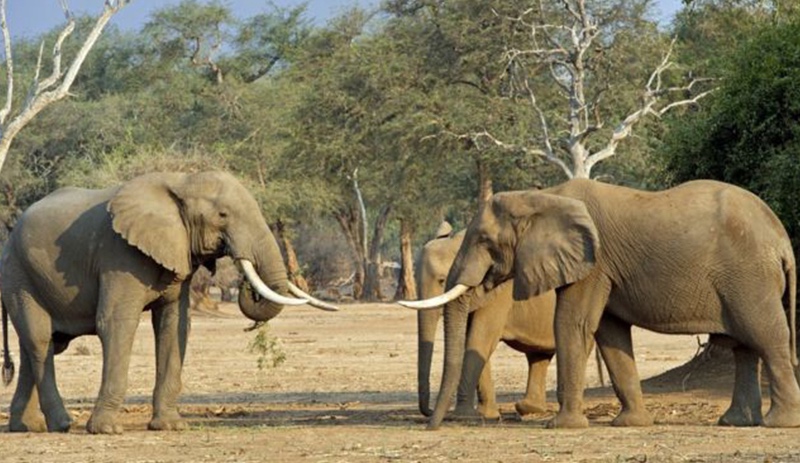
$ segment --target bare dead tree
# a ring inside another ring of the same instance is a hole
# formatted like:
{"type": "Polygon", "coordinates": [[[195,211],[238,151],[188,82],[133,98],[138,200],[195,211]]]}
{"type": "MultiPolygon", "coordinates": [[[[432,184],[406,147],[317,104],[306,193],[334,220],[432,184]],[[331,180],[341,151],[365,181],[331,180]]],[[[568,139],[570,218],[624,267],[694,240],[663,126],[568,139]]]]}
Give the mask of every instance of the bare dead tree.
{"type": "Polygon", "coordinates": [[[529,49],[512,48],[507,50],[504,57],[508,80],[516,95],[522,95],[535,115],[540,132],[538,139],[532,144],[511,143],[500,139],[487,129],[457,136],[472,140],[476,146],[494,146],[539,157],[560,167],[568,178],[589,178],[593,167],[603,160],[615,155],[619,144],[631,135],[633,127],[649,115],[659,117],[678,107],[695,104],[714,89],[697,90],[712,79],[688,77],[680,86],[665,86],[665,72],[675,67],[672,57],[676,39],[672,38],[662,60],[651,73],[639,95],[639,105],[623,118],[604,141],[591,143],[595,150],[590,149],[588,141],[591,136],[599,134],[605,123],[600,117],[602,89],[587,97],[587,86],[603,48],[600,25],[587,9],[585,0],[562,0],[566,19],[563,24],[548,24],[543,22],[545,6],[541,1],[538,10],[531,8],[517,17],[505,17],[527,33],[529,49]],[[554,82],[565,101],[565,111],[558,115],[559,122],[541,106],[527,71],[527,60],[533,60],[539,68],[549,69],[549,78],[554,82]]]}
{"type": "Polygon", "coordinates": [[[128,4],[131,0],[105,0],[102,12],[96,19],[94,25],[76,54],[66,68],[62,68],[62,46],[75,29],[76,21],[65,0],[60,1],[66,17],[66,24],[58,35],[52,50],[52,70],[49,76],[44,77],[40,76],[45,44],[41,44],[33,79],[30,83],[25,101],[17,105],[13,100],[15,80],[11,36],[6,18],[7,0],[0,0],[0,28],[2,35],[7,86],[5,103],[0,110],[0,171],[4,165],[11,143],[22,128],[47,106],[68,96],[70,88],[88,54],[99,38],[111,18],[121,9],[128,4]]]}

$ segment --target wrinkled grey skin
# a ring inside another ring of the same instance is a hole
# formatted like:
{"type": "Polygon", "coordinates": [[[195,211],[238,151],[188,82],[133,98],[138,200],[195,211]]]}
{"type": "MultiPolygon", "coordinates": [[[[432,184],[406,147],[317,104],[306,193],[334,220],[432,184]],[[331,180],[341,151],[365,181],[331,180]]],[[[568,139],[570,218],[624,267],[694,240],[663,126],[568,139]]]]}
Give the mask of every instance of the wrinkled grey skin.
{"type": "MultiPolygon", "coordinates": [[[[263,281],[281,294],[287,293],[287,277],[279,248],[252,195],[232,176],[218,171],[195,174],[163,173],[144,175],[118,187],[101,190],[62,188],[34,204],[21,217],[2,253],[2,303],[18,334],[20,343],[20,373],[10,409],[10,431],[67,431],[72,422],[56,387],[53,356],[63,351],[74,337],[97,333],[103,345],[103,368],[101,388],[86,429],[91,433],[118,433],[123,432],[116,415],[125,395],[132,342],[143,310],[151,311],[156,344],[156,381],[153,396],[153,415],[148,427],[154,430],[172,430],[186,427],[177,410],[189,320],[189,282],[194,271],[202,264],[210,265],[223,255],[252,261],[263,281]]],[[[282,306],[254,298],[251,291],[244,290],[239,300],[243,313],[252,320],[265,321],[277,316],[282,306]]]]}
{"type": "MultiPolygon", "coordinates": [[[[494,419],[500,417],[491,375],[490,357],[501,340],[514,349],[525,354],[528,362],[528,379],[525,397],[514,405],[520,415],[546,411],[546,373],[551,359],[555,352],[555,341],[552,327],[555,307],[555,295],[553,291],[518,302],[512,301],[512,284],[510,280],[486,294],[483,301],[470,315],[465,357],[457,395],[455,414],[461,416],[471,416],[476,413],[475,402],[476,384],[480,401],[477,411],[484,418],[494,419]]],[[[452,236],[445,234],[425,243],[419,262],[418,283],[421,299],[427,299],[443,293],[446,277],[464,237],[464,230],[452,236]]],[[[442,308],[425,310],[418,313],[418,394],[420,411],[427,416],[432,415],[429,405],[431,364],[437,327],[442,312],[442,308]]],[[[447,411],[438,405],[432,414],[440,421],[447,411]]]]}
{"type": "Polygon", "coordinates": [[[755,195],[734,186],[712,181],[693,181],[663,192],[646,192],[585,180],[572,180],[547,190],[500,193],[472,221],[448,278],[448,288],[460,284],[473,288],[445,307],[445,370],[438,400],[449,400],[459,380],[469,310],[481,293],[512,279],[517,300],[558,287],[555,327],[557,358],[559,411],[549,427],[584,427],[589,424],[582,411],[585,367],[594,335],[623,408],[611,424],[623,426],[648,425],[653,421],[644,406],[631,343],[631,325],[659,332],[680,334],[711,333],[710,341],[734,348],[736,376],[731,406],[720,419],[720,425],[791,427],[800,426],[800,389],[794,376],[796,273],[795,260],[787,233],[773,212],[755,195]],[[771,408],[762,419],[758,360],[760,356],[770,374],[771,408]]]}

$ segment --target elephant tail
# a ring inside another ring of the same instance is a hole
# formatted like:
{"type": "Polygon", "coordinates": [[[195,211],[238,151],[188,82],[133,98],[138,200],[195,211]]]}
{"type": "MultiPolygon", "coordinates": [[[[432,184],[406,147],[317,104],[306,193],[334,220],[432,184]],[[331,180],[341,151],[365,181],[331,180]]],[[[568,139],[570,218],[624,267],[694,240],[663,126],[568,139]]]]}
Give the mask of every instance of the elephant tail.
{"type": "Polygon", "coordinates": [[[8,314],[4,302],[2,305],[2,321],[3,343],[4,359],[3,363],[2,376],[3,382],[6,386],[10,384],[14,377],[15,369],[10,353],[8,339],[8,314]]]}
{"type": "Polygon", "coordinates": [[[797,309],[796,304],[796,295],[797,271],[793,261],[784,261],[784,269],[786,281],[786,291],[784,297],[784,301],[785,307],[788,312],[789,324],[790,329],[791,357],[792,365],[796,368],[798,367],[797,348],[797,336],[796,313],[797,309]]]}

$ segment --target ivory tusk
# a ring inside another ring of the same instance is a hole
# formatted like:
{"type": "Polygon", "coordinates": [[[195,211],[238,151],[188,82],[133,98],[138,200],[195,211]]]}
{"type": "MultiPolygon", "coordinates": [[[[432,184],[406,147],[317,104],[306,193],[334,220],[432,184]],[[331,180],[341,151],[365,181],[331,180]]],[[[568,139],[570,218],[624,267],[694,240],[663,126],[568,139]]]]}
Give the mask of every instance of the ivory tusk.
{"type": "Polygon", "coordinates": [[[314,297],[308,294],[295,285],[291,281],[288,283],[289,287],[289,291],[294,295],[298,297],[303,298],[308,300],[308,304],[314,307],[322,310],[331,311],[338,311],[339,307],[329,304],[314,297]]]}
{"type": "Polygon", "coordinates": [[[267,284],[264,283],[258,275],[252,263],[249,260],[243,259],[238,260],[238,261],[247,279],[259,295],[272,302],[283,305],[301,305],[310,302],[306,299],[297,299],[284,296],[269,288],[267,284]]]}
{"type": "Polygon", "coordinates": [[[456,299],[465,293],[470,287],[462,284],[458,284],[443,294],[428,299],[413,301],[398,301],[399,304],[405,307],[418,310],[427,309],[432,309],[437,308],[451,301],[456,299]]]}

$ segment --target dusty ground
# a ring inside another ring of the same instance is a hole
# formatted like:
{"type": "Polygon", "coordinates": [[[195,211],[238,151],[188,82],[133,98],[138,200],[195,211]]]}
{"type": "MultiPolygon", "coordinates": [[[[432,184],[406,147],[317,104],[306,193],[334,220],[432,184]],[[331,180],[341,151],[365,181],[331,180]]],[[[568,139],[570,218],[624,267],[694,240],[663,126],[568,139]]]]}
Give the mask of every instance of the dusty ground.
{"type": "MultiPolygon", "coordinates": [[[[340,313],[324,313],[305,307],[289,309],[271,323],[271,332],[280,338],[287,361],[275,369],[258,370],[258,355],[247,351],[254,334],[241,332],[249,324],[229,306],[223,307],[223,317],[195,316],[183,379],[182,411],[192,425],[188,431],[160,433],[146,431],[154,372],[153,342],[148,317],[143,318],[131,361],[129,396],[123,416],[128,428],[123,436],[91,436],[83,430],[100,380],[100,347],[95,337],[78,338],[56,362],[60,389],[77,421],[71,432],[64,435],[0,434],[0,461],[27,462],[216,462],[307,461],[311,462],[562,461],[652,462],[761,462],[800,461],[800,430],[732,429],[712,425],[727,406],[729,389],[715,387],[719,374],[703,375],[701,370],[664,382],[646,382],[646,400],[658,424],[647,429],[621,429],[608,426],[618,406],[609,388],[600,388],[592,361],[588,373],[587,410],[592,426],[584,430],[546,430],[543,423],[552,414],[521,420],[515,416],[512,405],[523,389],[525,377],[524,358],[503,345],[495,355],[493,369],[502,404],[503,421],[482,423],[446,422],[440,431],[425,431],[425,419],[416,410],[416,314],[393,304],[346,305],[340,313]]],[[[642,377],[652,377],[683,363],[697,352],[697,338],[690,336],[662,336],[636,330],[637,358],[642,377]]],[[[0,389],[0,420],[6,420],[13,387],[0,389]]],[[[553,366],[548,387],[552,390],[556,375],[553,366]]],[[[551,413],[557,408],[551,396],[551,413]]]]}

